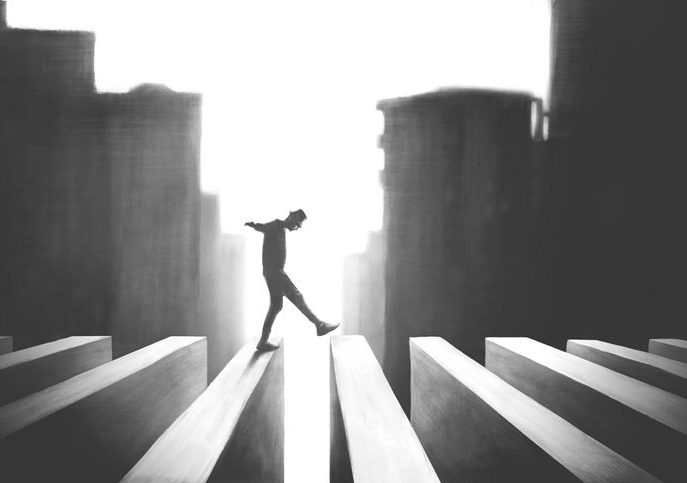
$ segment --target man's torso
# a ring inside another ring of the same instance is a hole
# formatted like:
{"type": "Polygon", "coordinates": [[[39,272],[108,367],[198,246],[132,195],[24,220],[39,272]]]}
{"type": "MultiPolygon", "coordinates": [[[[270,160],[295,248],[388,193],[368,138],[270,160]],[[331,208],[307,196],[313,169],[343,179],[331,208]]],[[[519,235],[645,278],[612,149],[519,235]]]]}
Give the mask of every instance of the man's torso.
{"type": "Polygon", "coordinates": [[[262,255],[263,269],[263,274],[267,275],[284,269],[286,256],[285,229],[283,222],[280,220],[274,220],[266,224],[264,235],[262,255]]]}

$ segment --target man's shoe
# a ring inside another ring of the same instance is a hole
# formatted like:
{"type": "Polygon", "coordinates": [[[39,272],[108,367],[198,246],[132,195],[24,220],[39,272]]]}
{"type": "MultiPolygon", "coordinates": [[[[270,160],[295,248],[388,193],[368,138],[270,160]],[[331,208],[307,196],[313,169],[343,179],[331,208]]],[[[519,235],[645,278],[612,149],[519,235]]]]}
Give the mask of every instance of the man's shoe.
{"type": "Polygon", "coordinates": [[[257,343],[256,350],[260,352],[264,352],[273,351],[279,348],[279,345],[277,345],[273,344],[268,341],[266,342],[257,343]]]}
{"type": "Polygon", "coordinates": [[[331,324],[321,321],[316,324],[317,336],[322,336],[338,328],[340,324],[339,323],[335,324],[331,324]]]}

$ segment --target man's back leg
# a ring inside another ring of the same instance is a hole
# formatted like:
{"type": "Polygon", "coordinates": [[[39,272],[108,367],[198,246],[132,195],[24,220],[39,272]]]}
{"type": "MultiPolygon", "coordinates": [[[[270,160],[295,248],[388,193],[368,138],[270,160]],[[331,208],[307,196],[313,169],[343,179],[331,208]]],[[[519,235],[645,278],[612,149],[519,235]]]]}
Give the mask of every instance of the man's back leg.
{"type": "Polygon", "coordinates": [[[338,328],[339,324],[331,324],[323,321],[317,317],[307,305],[302,294],[295,286],[288,276],[284,273],[282,276],[282,292],[315,326],[317,331],[317,335],[320,336],[324,335],[338,328]]]}

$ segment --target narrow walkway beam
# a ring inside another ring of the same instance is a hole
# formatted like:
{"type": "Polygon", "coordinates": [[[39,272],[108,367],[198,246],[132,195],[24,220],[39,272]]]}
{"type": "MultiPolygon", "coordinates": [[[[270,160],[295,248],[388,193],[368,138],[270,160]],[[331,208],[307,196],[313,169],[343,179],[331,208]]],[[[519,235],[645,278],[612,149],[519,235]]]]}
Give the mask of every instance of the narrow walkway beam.
{"type": "Polygon", "coordinates": [[[256,340],[245,345],[212,382],[208,388],[159,438],[124,478],[122,482],[146,482],[175,481],[188,483],[211,481],[233,482],[256,481],[283,482],[284,475],[284,347],[272,352],[255,352],[256,340]]]}
{"type": "Polygon", "coordinates": [[[207,386],[206,340],[202,337],[170,337],[6,405],[0,408],[0,466],[3,478],[9,481],[39,481],[102,482],[119,481],[163,432],[207,386]]]}
{"type": "Polygon", "coordinates": [[[406,416],[391,389],[365,338],[361,336],[339,336],[331,338],[331,373],[332,421],[330,478],[331,482],[352,481],[363,483],[406,482],[410,483],[439,482],[438,478],[406,416]]]}
{"type": "Polygon", "coordinates": [[[567,352],[620,373],[647,383],[659,388],[687,398],[687,363],[677,361],[658,355],[595,340],[569,340],[567,344],[567,352]]]}
{"type": "Polygon", "coordinates": [[[650,339],[648,347],[648,352],[682,362],[687,362],[687,340],[675,339],[650,339]]]}
{"type": "Polygon", "coordinates": [[[410,338],[411,376],[411,421],[433,465],[442,481],[490,482],[495,481],[574,481],[595,482],[659,482],[656,478],[584,433],[562,418],[514,388],[439,337],[410,338]]]}
{"type": "Polygon", "coordinates": [[[0,355],[8,353],[12,351],[13,349],[13,338],[10,336],[0,336],[0,355]]]}
{"type": "Polygon", "coordinates": [[[0,356],[0,406],[32,393],[53,385],[112,360],[112,351],[111,336],[89,336],[87,337],[70,337],[10,353],[0,356]]]}
{"type": "Polygon", "coordinates": [[[592,437],[664,481],[684,481],[687,468],[687,399],[678,396],[528,338],[486,338],[486,367],[516,388],[558,414],[592,437]]]}

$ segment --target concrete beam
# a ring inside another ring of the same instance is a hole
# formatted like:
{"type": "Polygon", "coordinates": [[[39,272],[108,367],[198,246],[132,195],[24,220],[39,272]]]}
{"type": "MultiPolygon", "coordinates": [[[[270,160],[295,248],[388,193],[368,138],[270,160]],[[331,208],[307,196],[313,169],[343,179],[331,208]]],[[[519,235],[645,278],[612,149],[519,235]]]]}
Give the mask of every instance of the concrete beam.
{"type": "Polygon", "coordinates": [[[330,476],[331,482],[352,481],[359,483],[406,482],[410,483],[439,482],[438,478],[406,416],[394,395],[364,336],[338,336],[331,339],[332,418],[330,476]]]}
{"type": "Polygon", "coordinates": [[[486,367],[513,386],[558,414],[597,440],[665,481],[683,481],[687,468],[687,405],[686,399],[528,338],[487,338],[486,343],[486,367]]]}
{"type": "Polygon", "coordinates": [[[576,481],[595,482],[660,481],[642,469],[590,437],[556,414],[514,388],[439,337],[410,338],[411,376],[411,422],[441,480],[480,482],[503,481],[576,481]]]}
{"type": "Polygon", "coordinates": [[[261,353],[255,352],[255,340],[245,345],[212,382],[208,388],[160,437],[124,478],[122,482],[147,482],[170,481],[197,482],[213,481],[232,482],[257,481],[282,482],[284,478],[284,383],[283,347],[274,352],[261,353]]]}
{"type": "Polygon", "coordinates": [[[0,465],[3,477],[9,481],[119,481],[163,432],[206,387],[206,339],[201,337],[170,337],[4,406],[0,408],[0,465]]]}
{"type": "Polygon", "coordinates": [[[604,342],[593,340],[569,340],[567,344],[567,352],[628,376],[681,396],[687,398],[687,363],[677,361],[657,355],[604,342]]]}
{"type": "Polygon", "coordinates": [[[648,349],[649,352],[655,354],[675,360],[683,362],[687,362],[687,340],[675,339],[650,339],[648,349]]]}
{"type": "Polygon", "coordinates": [[[11,352],[13,349],[13,338],[10,336],[0,336],[0,354],[5,354],[11,352]]]}
{"type": "Polygon", "coordinates": [[[112,360],[112,351],[111,336],[90,336],[88,337],[70,337],[10,353],[0,356],[0,387],[4,388],[0,395],[0,406],[32,393],[53,385],[112,360]]]}

